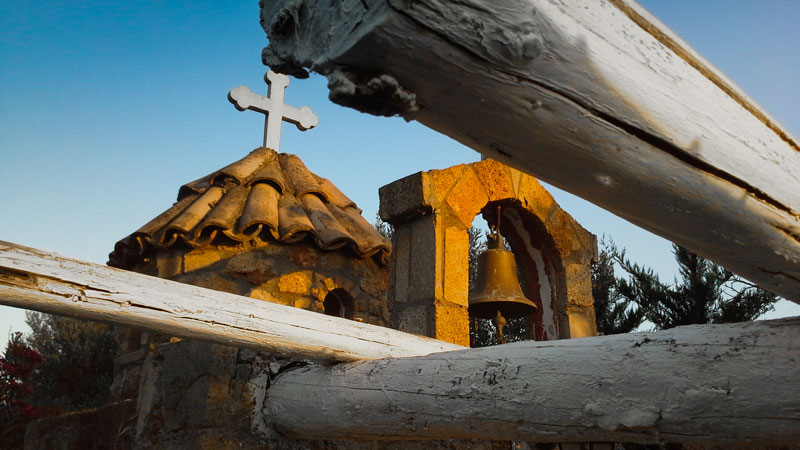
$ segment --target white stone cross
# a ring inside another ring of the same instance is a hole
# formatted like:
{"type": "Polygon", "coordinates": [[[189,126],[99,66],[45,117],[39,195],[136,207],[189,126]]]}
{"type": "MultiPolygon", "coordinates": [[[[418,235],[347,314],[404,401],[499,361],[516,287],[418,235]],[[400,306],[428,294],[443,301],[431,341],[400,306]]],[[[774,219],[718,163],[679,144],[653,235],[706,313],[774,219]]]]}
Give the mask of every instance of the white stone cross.
{"type": "Polygon", "coordinates": [[[256,94],[247,87],[243,86],[232,89],[228,94],[228,98],[238,110],[243,111],[249,109],[266,114],[263,146],[278,151],[280,145],[281,123],[285,121],[295,124],[300,130],[304,131],[314,127],[318,124],[318,118],[308,106],[297,108],[284,104],[284,90],[290,83],[289,77],[269,70],[265,75],[264,79],[268,85],[268,93],[267,97],[256,94]]]}

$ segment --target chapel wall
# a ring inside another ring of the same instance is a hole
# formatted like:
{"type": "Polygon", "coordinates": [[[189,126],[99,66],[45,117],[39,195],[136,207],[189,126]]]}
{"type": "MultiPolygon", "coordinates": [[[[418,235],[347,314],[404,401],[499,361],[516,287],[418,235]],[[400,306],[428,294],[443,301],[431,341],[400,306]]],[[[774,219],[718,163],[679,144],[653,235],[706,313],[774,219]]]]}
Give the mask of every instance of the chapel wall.
{"type": "Polygon", "coordinates": [[[321,250],[307,240],[288,245],[262,244],[243,246],[217,246],[164,252],[157,257],[158,276],[175,281],[322,313],[326,297],[334,290],[346,292],[352,299],[345,316],[349,319],[382,326],[389,326],[389,317],[387,295],[389,280],[388,269],[371,258],[354,258],[346,252],[321,250]]]}
{"type": "MultiPolygon", "coordinates": [[[[263,243],[231,246],[209,246],[197,248],[180,247],[162,251],[135,267],[145,273],[183,283],[322,313],[325,309],[324,302],[331,292],[345,292],[348,299],[344,313],[345,318],[375,325],[389,326],[389,316],[387,296],[389,280],[388,268],[371,258],[354,258],[345,252],[320,250],[310,242],[304,241],[287,245],[267,244],[263,243]]],[[[115,363],[115,373],[111,398],[118,401],[137,397],[140,387],[143,363],[148,354],[149,346],[169,342],[170,336],[155,334],[128,327],[118,327],[117,335],[120,351],[115,363]]]]}

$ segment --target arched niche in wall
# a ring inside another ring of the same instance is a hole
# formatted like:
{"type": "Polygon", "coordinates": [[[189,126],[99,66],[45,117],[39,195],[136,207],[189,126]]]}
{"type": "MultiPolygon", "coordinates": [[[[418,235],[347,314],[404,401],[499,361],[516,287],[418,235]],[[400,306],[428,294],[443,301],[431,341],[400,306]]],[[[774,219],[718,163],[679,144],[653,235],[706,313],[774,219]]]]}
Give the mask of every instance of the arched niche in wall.
{"type": "Polygon", "coordinates": [[[537,308],[527,324],[528,331],[535,340],[547,340],[570,337],[562,330],[569,330],[569,322],[566,308],[568,301],[565,295],[567,291],[565,271],[554,241],[541,220],[523,208],[519,200],[506,199],[501,201],[489,202],[480,213],[491,227],[496,226],[498,205],[501,213],[499,230],[510,246],[517,264],[520,286],[525,296],[536,304],[537,308]]]}
{"type": "Polygon", "coordinates": [[[333,316],[352,319],[353,311],[353,297],[345,290],[340,288],[336,288],[327,293],[323,301],[324,314],[333,316]]]}

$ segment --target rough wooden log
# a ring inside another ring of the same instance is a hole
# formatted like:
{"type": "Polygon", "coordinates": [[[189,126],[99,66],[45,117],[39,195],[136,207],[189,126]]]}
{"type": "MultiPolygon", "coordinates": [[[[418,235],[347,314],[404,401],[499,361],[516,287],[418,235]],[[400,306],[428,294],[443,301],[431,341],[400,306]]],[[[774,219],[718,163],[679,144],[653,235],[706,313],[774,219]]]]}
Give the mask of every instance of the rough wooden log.
{"type": "Polygon", "coordinates": [[[657,20],[631,0],[515,0],[500,2],[484,0],[447,1],[443,0],[279,0],[262,3],[262,21],[271,43],[264,51],[264,62],[277,71],[304,76],[306,67],[328,76],[331,100],[369,113],[412,118],[477,150],[593,202],[630,221],[713,260],[786,298],[800,302],[800,147],[797,140],[734,85],[657,20]]]}
{"type": "Polygon", "coordinates": [[[332,361],[348,361],[390,357],[413,356],[464,348],[459,346],[382,327],[375,326],[227,293],[221,292],[76,260],[55,254],[0,241],[0,304],[52,313],[139,327],[175,336],[208,340],[229,345],[244,346],[302,358],[332,361]]]}
{"type": "Polygon", "coordinates": [[[314,438],[383,439],[471,438],[540,442],[606,441],[651,443],[660,442],[774,445],[800,443],[800,318],[713,326],[687,326],[661,332],[631,334],[545,342],[529,341],[507,345],[442,353],[421,357],[370,361],[327,367],[308,366],[283,373],[268,389],[267,414],[289,433],[314,438]]]}

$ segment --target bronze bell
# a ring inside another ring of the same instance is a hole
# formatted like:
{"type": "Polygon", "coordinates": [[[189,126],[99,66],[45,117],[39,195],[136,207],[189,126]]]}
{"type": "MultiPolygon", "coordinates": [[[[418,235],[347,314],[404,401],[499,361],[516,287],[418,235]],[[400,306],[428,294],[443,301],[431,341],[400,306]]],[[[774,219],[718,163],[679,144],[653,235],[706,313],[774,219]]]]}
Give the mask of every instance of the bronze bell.
{"type": "Polygon", "coordinates": [[[535,303],[525,297],[519,285],[513,252],[503,249],[499,235],[496,231],[489,236],[487,244],[488,249],[479,255],[475,289],[469,294],[469,316],[484,319],[494,319],[498,316],[498,312],[507,319],[522,317],[531,315],[536,308],[535,303]]]}

